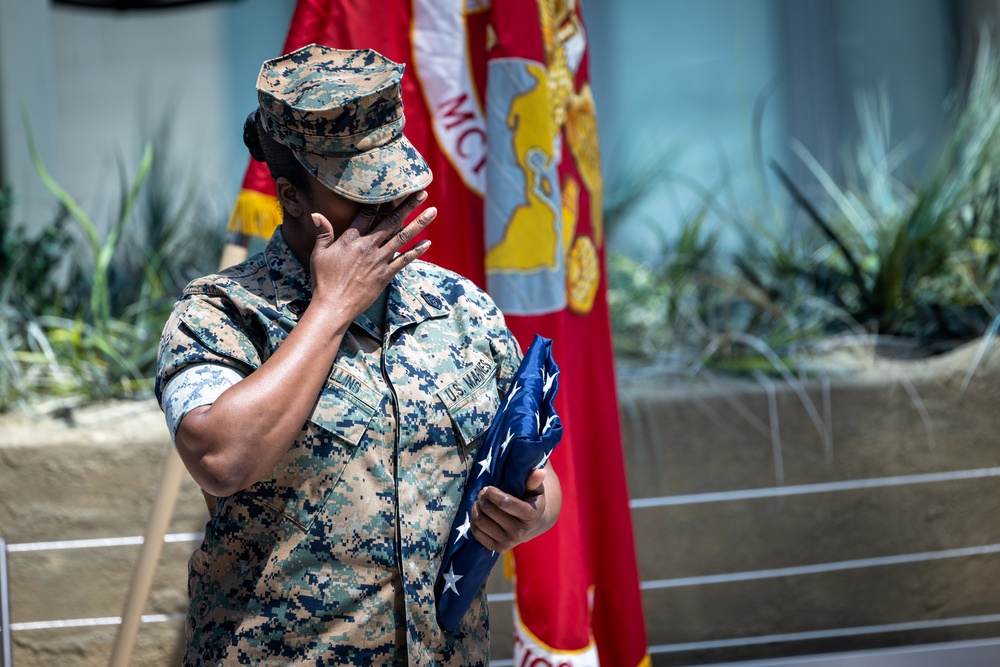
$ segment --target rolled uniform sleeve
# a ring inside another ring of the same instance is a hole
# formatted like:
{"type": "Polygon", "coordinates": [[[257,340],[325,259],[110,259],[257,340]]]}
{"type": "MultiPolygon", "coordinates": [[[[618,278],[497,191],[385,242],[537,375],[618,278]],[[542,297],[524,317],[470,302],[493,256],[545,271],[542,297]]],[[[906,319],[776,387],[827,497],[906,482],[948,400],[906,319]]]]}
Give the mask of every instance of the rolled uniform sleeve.
{"type": "Polygon", "coordinates": [[[183,296],[175,305],[162,334],[158,353],[155,392],[158,401],[165,414],[172,438],[184,415],[194,408],[214,402],[225,389],[251,373],[261,364],[261,356],[251,339],[238,312],[223,298],[197,294],[183,296]]]}
{"type": "Polygon", "coordinates": [[[180,422],[189,412],[198,407],[211,404],[227,389],[245,377],[233,368],[216,364],[205,363],[199,365],[186,367],[171,377],[164,387],[160,402],[165,416],[172,440],[175,440],[176,432],[180,422]]]}

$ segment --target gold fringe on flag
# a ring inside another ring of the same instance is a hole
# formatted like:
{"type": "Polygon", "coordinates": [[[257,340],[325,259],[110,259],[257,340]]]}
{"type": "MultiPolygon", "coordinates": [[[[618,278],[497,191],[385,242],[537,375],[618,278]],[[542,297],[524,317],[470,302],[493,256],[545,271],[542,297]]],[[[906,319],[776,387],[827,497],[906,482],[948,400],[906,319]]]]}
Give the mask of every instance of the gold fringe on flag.
{"type": "Polygon", "coordinates": [[[229,223],[228,228],[230,235],[252,236],[268,240],[282,220],[281,208],[275,197],[244,188],[237,196],[229,223]]]}

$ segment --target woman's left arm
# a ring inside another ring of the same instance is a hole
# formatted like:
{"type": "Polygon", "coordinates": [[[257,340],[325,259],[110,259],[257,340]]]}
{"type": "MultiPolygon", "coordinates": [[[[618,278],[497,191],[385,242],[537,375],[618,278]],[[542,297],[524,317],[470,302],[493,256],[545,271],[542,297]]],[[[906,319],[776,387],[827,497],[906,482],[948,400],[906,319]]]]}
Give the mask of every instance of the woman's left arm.
{"type": "Polygon", "coordinates": [[[489,485],[480,493],[474,506],[471,518],[471,532],[480,544],[495,552],[504,552],[545,532],[555,523],[561,509],[562,495],[559,480],[549,462],[543,469],[532,471],[526,479],[526,492],[523,498],[518,498],[489,485]]]}

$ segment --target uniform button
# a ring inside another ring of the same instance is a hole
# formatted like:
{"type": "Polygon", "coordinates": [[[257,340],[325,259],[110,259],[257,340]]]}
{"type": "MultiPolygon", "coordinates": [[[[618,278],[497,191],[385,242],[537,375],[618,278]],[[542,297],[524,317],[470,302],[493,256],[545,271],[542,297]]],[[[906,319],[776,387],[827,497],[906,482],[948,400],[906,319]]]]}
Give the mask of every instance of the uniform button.
{"type": "Polygon", "coordinates": [[[287,308],[293,315],[299,316],[305,311],[307,304],[300,300],[294,300],[288,304],[287,308]]]}

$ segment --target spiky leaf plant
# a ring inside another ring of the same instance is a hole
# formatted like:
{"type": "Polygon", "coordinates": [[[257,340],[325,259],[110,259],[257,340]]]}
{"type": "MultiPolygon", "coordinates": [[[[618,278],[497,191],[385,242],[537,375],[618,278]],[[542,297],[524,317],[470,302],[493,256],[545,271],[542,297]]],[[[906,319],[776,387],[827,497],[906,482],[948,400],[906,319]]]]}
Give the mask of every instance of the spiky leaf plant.
{"type": "Polygon", "coordinates": [[[1000,184],[1000,72],[989,39],[983,39],[965,97],[956,109],[950,131],[926,184],[908,185],[895,176],[905,151],[890,144],[890,104],[884,96],[859,96],[857,105],[862,133],[850,159],[844,161],[845,184],[839,185],[800,144],[794,149],[825,189],[829,199],[827,207],[809,201],[779,166],[774,167],[788,191],[828,241],[825,261],[799,268],[821,287],[818,293],[875,334],[915,338],[926,350],[940,350],[983,334],[998,311],[1000,224],[997,189],[1000,184]]]}
{"type": "MultiPolygon", "coordinates": [[[[29,147],[39,175],[59,203],[61,215],[35,239],[10,226],[9,207],[0,206],[3,244],[0,278],[0,411],[16,407],[45,412],[108,398],[149,395],[159,336],[174,299],[185,282],[214,268],[221,251],[224,223],[202,207],[196,219],[198,196],[165,168],[162,158],[155,160],[152,142],[145,147],[134,177],[128,179],[120,166],[122,188],[118,211],[108,225],[100,225],[52,178],[34,148],[29,129],[29,147]],[[67,228],[80,232],[83,244],[76,244],[67,228]]],[[[157,139],[165,144],[165,134],[157,139]]]]}

